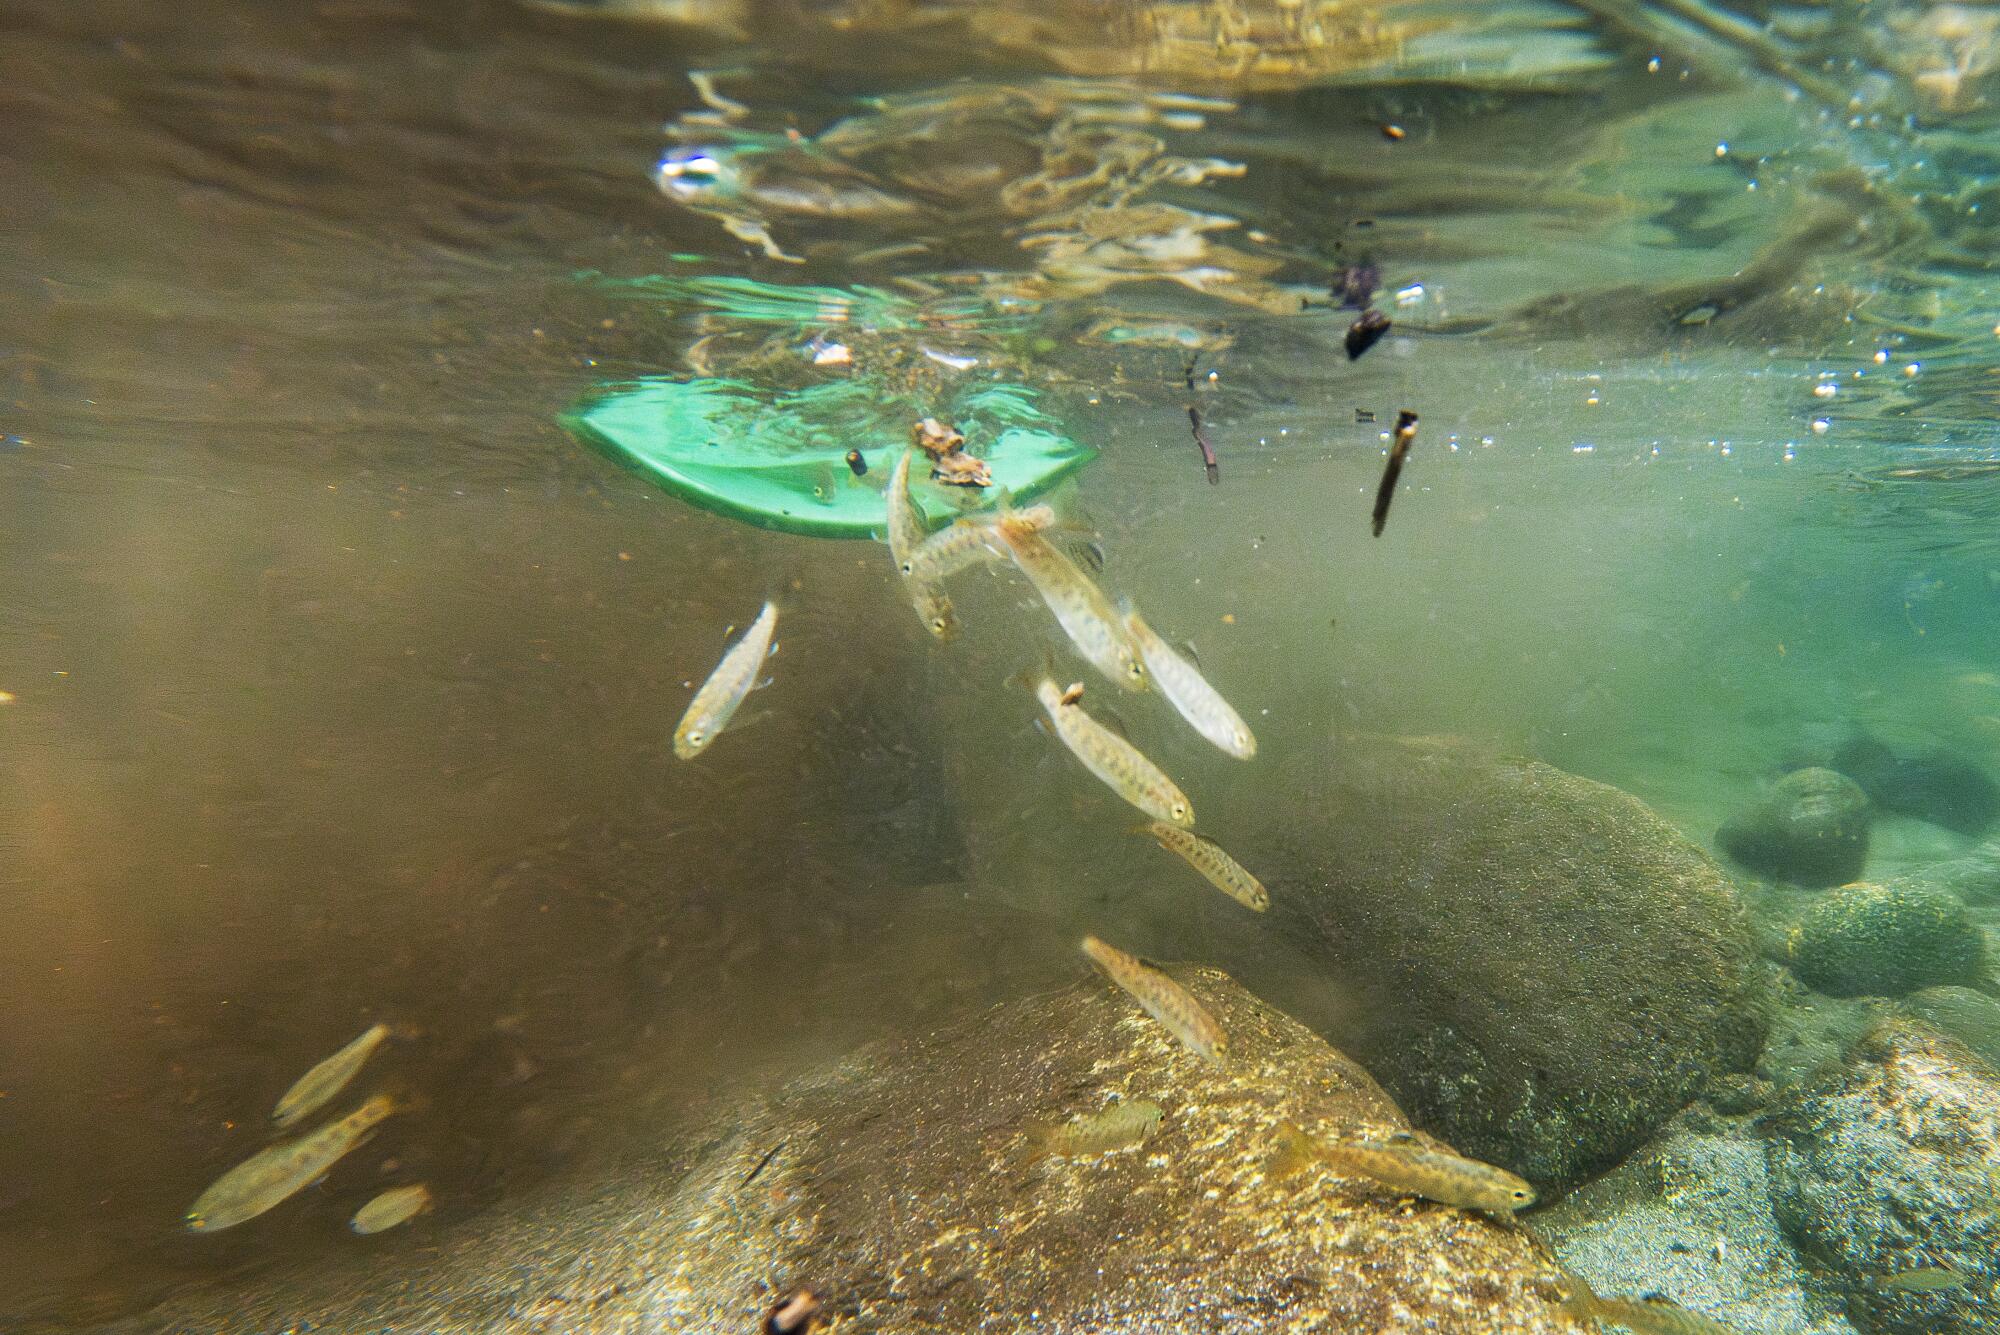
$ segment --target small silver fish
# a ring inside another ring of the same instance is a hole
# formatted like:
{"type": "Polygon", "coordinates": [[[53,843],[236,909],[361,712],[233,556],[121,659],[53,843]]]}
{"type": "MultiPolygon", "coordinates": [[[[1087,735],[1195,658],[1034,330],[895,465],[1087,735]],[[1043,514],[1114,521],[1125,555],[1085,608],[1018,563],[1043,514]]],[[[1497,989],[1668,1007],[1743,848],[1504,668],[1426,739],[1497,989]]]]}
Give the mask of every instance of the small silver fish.
{"type": "MultiPolygon", "coordinates": [[[[960,519],[923,539],[910,554],[910,578],[935,583],[981,562],[1009,559],[1009,549],[998,535],[994,518],[969,516],[960,519]]],[[[1052,527],[1055,517],[1052,507],[1042,505],[1009,512],[1015,522],[1039,532],[1052,527]]]]}
{"type": "Polygon", "coordinates": [[[375,1234],[397,1226],[429,1209],[432,1199],[426,1184],[413,1184],[386,1190],[367,1202],[352,1218],[350,1225],[353,1232],[363,1235],[375,1234]]]}
{"type": "Polygon", "coordinates": [[[1534,1203],[1537,1194],[1529,1183],[1503,1169],[1443,1151],[1427,1148],[1414,1140],[1376,1141],[1331,1141],[1308,1135],[1288,1121],[1279,1126],[1278,1145],[1267,1170],[1272,1178],[1288,1177],[1318,1161],[1342,1174],[1368,1177],[1395,1191],[1456,1206],[1508,1214],[1534,1203]]]}
{"type": "Polygon", "coordinates": [[[1128,604],[1121,604],[1126,630],[1138,650],[1155,687],[1200,735],[1231,756],[1247,760],[1256,754],[1256,738],[1238,714],[1194,666],[1174,650],[1128,604]]]}
{"type": "Polygon", "coordinates": [[[1030,1129],[1026,1162],[1033,1163],[1049,1157],[1091,1157],[1116,1152],[1143,1143],[1157,1128],[1165,1115],[1159,1105],[1146,1100],[1127,1099],[1095,1113],[1065,1122],[1040,1125],[1030,1129]]]}
{"type": "Polygon", "coordinates": [[[1214,841],[1196,833],[1165,822],[1153,821],[1135,828],[1134,833],[1147,833],[1163,847],[1178,855],[1224,893],[1254,911],[1263,912],[1269,908],[1269,895],[1262,883],[1214,841]]]}
{"type": "Polygon", "coordinates": [[[1079,653],[1109,679],[1125,690],[1145,690],[1148,683],[1147,670],[1121,619],[1098,586],[1039,531],[1012,515],[1002,515],[995,528],[1017,565],[1043,599],[1079,653]]]}
{"type": "Polygon", "coordinates": [[[389,1095],[377,1094],[351,1112],[300,1137],[268,1147],[227,1172],[199,1196],[183,1219],[189,1231],[208,1233],[230,1228],[263,1214],[320,1178],[341,1158],[367,1139],[380,1122],[398,1110],[399,1104],[389,1095]]]}
{"type": "Polygon", "coordinates": [[[377,1023],[335,1053],[314,1066],[285,1092],[278,1101],[271,1115],[273,1123],[280,1128],[287,1127],[323,1106],[338,1094],[353,1078],[391,1032],[386,1024],[377,1023]]]}
{"type": "Polygon", "coordinates": [[[904,450],[892,472],[886,495],[888,542],[907,598],[928,631],[941,642],[955,638],[961,628],[952,604],[938,583],[941,577],[918,573],[915,558],[926,542],[926,526],[909,492],[909,476],[914,447],[904,450]]]}
{"type": "Polygon", "coordinates": [[[1159,970],[1091,935],[1082,940],[1082,950],[1104,973],[1185,1046],[1211,1064],[1220,1066],[1228,1047],[1226,1036],[1216,1021],[1186,989],[1159,970]]]}
{"type": "Polygon", "coordinates": [[[1192,826],[1194,818],[1190,801],[1170,779],[1132,744],[1100,724],[1085,711],[1074,696],[1045,677],[1035,686],[1037,695],[1060,741],[1097,777],[1122,798],[1150,816],[1181,826],[1192,826]]]}
{"type": "Polygon", "coordinates": [[[675,755],[686,761],[701,753],[724,729],[756,682],[765,660],[773,650],[772,641],[778,612],[775,603],[766,601],[758,617],[740,639],[726,651],[720,662],[696,693],[673,735],[675,755]]]}

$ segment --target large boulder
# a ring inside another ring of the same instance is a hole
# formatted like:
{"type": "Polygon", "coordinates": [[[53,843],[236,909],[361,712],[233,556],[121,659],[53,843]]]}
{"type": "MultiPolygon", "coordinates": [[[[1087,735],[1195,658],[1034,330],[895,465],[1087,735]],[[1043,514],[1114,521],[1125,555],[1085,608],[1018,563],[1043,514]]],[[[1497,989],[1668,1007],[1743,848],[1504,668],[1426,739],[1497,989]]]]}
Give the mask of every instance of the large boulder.
{"type": "Polygon", "coordinates": [[[1851,1320],[1868,1335],[1971,1335],[2000,1328],[2000,1278],[1993,1261],[2000,1253],[2000,1213],[1994,1209],[2000,1178],[2000,1077],[1963,1047],[1925,1027],[1900,1021],[1884,1024],[1857,1046],[1849,1064],[1820,1085],[1797,1090],[1765,1123],[1774,1205],[1780,1226],[1840,1284],[1851,1320]],[[1960,1280],[1948,1287],[1911,1286],[1910,1273],[1960,1280]]]}
{"type": "Polygon", "coordinates": [[[1513,1222],[1396,1196],[1366,1181],[1317,1171],[1280,1186],[1263,1174],[1280,1120],[1384,1136],[1406,1126],[1394,1103],[1357,1064],[1213,971],[1179,970],[1232,1040],[1227,1071],[1196,1060],[1119,992],[1098,980],[998,1006],[924,1039],[885,1046],[798,1076],[773,1096],[718,1101],[700,1131],[670,1148],[466,1220],[435,1245],[357,1246],[352,1264],[250,1278],[236,1290],[175,1295],[149,1325],[159,1335],[286,1329],[441,1335],[494,1332],[752,1332],[783,1294],[810,1287],[845,1330],[922,1335],[1077,1335],[1417,1329],[1458,1335],[1581,1332],[1559,1303],[1567,1288],[1551,1259],[1513,1222]],[[1143,1145],[1091,1158],[1034,1160],[1024,1152],[1036,1127],[1104,1109],[1112,1099],[1150,1099],[1165,1117],[1143,1145]]]}
{"type": "Polygon", "coordinates": [[[1877,739],[1863,735],[1852,738],[1834,752],[1829,764],[1854,780],[1878,808],[1924,820],[1962,834],[1983,835],[2000,815],[2000,786],[1976,763],[1947,749],[1935,748],[1903,755],[1877,739]]]}
{"type": "Polygon", "coordinates": [[[1271,887],[1273,925],[1352,989],[1352,1000],[1324,1025],[1392,1091],[1417,1124],[1551,1189],[1571,1185],[1616,1163],[1719,1073],[1748,1066],[1762,1045],[1764,973],[1733,885],[1709,857],[1627,793],[1531,761],[1491,756],[1455,743],[1345,739],[1332,759],[1297,763],[1258,791],[1266,815],[1239,854],[1271,887]]]}
{"type": "Polygon", "coordinates": [[[1881,885],[1854,883],[1830,892],[1813,907],[1790,935],[1790,963],[1802,981],[1819,990],[1836,996],[1899,996],[1925,986],[1980,982],[1985,972],[1985,940],[1959,899],[1946,892],[1912,884],[1881,885]]]}
{"type": "Polygon", "coordinates": [[[1728,858],[1760,876],[1811,886],[1838,885],[1860,876],[1868,851],[1870,806],[1866,792],[1853,780],[1831,769],[1810,767],[1784,775],[1751,809],[1725,823],[1717,832],[1716,845],[1728,858]]]}

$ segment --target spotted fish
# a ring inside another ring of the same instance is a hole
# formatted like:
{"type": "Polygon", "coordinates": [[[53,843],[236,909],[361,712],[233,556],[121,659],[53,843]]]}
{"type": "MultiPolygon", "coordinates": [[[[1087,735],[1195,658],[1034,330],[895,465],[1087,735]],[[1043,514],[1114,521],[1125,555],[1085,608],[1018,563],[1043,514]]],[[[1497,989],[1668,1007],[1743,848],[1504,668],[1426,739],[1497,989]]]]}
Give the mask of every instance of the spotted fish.
{"type": "Polygon", "coordinates": [[[673,735],[675,754],[683,760],[695,758],[725,728],[755,684],[765,660],[774,650],[772,642],[777,616],[777,606],[768,600],[747,632],[726,651],[721,661],[696,693],[673,735]]]}
{"type": "Polygon", "coordinates": [[[1116,1152],[1140,1144],[1156,1130],[1165,1115],[1159,1105],[1146,1100],[1127,1099],[1093,1114],[1065,1122],[1038,1126],[1030,1129],[1026,1162],[1032,1163],[1049,1157],[1090,1157],[1116,1152]]]}
{"type": "Polygon", "coordinates": [[[1335,1141],[1309,1136],[1292,1123],[1281,1123],[1278,1132],[1278,1145],[1266,1168],[1271,1177],[1284,1179],[1318,1162],[1344,1175],[1365,1176],[1397,1192],[1456,1206],[1508,1214],[1532,1204],[1537,1196],[1531,1184],[1501,1168],[1424,1146],[1412,1138],[1387,1141],[1335,1141]]]}
{"type": "Polygon", "coordinates": [[[1164,1026],[1177,1040],[1206,1061],[1219,1066],[1227,1050],[1227,1038],[1214,1018],[1186,989],[1159,970],[1091,935],[1082,940],[1082,950],[1111,980],[1133,997],[1147,1013],[1164,1026]]]}
{"type": "Polygon", "coordinates": [[[386,1190],[367,1202],[351,1219],[350,1227],[356,1234],[369,1235],[392,1229],[429,1209],[432,1198],[425,1184],[413,1184],[386,1190]]]}
{"type": "Polygon", "coordinates": [[[1098,586],[1070,559],[1037,530],[1015,516],[1003,514],[995,529],[1018,567],[1040,595],[1080,654],[1110,680],[1124,689],[1143,690],[1147,685],[1147,672],[1139,652],[1113,606],[1098,586]]]}
{"type": "Polygon", "coordinates": [[[1133,745],[1092,718],[1073,697],[1044,676],[1035,687],[1037,695],[1059,740],[1098,778],[1129,803],[1150,816],[1182,827],[1194,824],[1191,803],[1170,778],[1133,745]]]}
{"type": "Polygon", "coordinates": [[[379,1093],[345,1116],[321,1126],[303,1136],[270,1146],[227,1172],[199,1196],[184,1218],[188,1230],[207,1233],[230,1228],[263,1214],[323,1176],[340,1159],[372,1135],[376,1125],[399,1109],[394,1098],[379,1093]]]}
{"type": "Polygon", "coordinates": [[[953,640],[962,628],[952,604],[935,577],[917,574],[916,560],[926,541],[926,528],[909,491],[909,477],[913,448],[905,448],[892,473],[887,492],[887,535],[891,552],[906,597],[929,632],[940,641],[953,640]]]}
{"type": "Polygon", "coordinates": [[[1135,828],[1133,832],[1149,834],[1163,847],[1178,855],[1224,893],[1254,911],[1263,912],[1269,907],[1269,895],[1260,881],[1210,838],[1165,822],[1153,821],[1135,828]]]}
{"type": "Polygon", "coordinates": [[[1200,735],[1229,755],[1247,760],[1256,753],[1256,739],[1240,716],[1193,665],[1168,645],[1129,604],[1120,604],[1125,628],[1132,643],[1137,647],[1153,685],[1200,735]]]}
{"type": "MultiPolygon", "coordinates": [[[[995,518],[964,517],[922,540],[910,554],[910,578],[935,583],[979,563],[1009,558],[1009,549],[998,535],[995,518]]],[[[1055,516],[1051,506],[1041,505],[1009,512],[1012,521],[1039,533],[1054,525],[1055,516]]]]}
{"type": "Polygon", "coordinates": [[[271,1115],[273,1123],[280,1128],[289,1126],[326,1104],[346,1086],[390,1033],[389,1027],[378,1022],[332,1055],[319,1062],[297,1081],[281,1096],[271,1115]]]}

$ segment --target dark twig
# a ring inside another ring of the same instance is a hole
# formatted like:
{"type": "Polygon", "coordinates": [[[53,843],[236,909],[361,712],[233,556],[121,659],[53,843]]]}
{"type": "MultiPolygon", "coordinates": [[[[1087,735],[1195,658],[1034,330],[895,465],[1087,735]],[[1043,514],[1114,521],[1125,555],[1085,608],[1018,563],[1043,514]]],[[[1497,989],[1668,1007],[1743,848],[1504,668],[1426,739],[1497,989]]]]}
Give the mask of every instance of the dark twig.
{"type": "Polygon", "coordinates": [[[1202,454],[1209,483],[1213,485],[1219,484],[1219,463],[1212,444],[1205,432],[1203,419],[1198,407],[1189,404],[1188,411],[1194,439],[1202,454]]]}
{"type": "Polygon", "coordinates": [[[1373,536],[1380,537],[1384,529],[1398,479],[1408,453],[1414,441],[1418,419],[1417,413],[1402,409],[1399,413],[1390,454],[1376,495],[1372,517],[1373,536]]]}

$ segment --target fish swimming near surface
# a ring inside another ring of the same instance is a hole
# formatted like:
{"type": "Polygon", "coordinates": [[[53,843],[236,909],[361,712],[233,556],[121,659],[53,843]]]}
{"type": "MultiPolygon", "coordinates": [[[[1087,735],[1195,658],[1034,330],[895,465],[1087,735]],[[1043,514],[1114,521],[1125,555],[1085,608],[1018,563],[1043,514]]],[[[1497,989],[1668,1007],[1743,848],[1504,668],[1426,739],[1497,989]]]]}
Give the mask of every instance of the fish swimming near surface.
{"type": "Polygon", "coordinates": [[[1025,1161],[1031,1164],[1050,1157],[1091,1157],[1117,1152],[1140,1144],[1158,1128],[1165,1114],[1159,1105],[1146,1100],[1126,1099],[1096,1113],[1065,1122],[1041,1125],[1030,1129],[1025,1161]]]}
{"type": "Polygon", "coordinates": [[[740,639],[725,652],[724,657],[696,693],[674,733],[674,750],[679,759],[691,759],[702,752],[724,729],[754,686],[766,658],[776,650],[772,643],[778,613],[775,603],[767,601],[755,621],[740,639]]]}
{"type": "Polygon", "coordinates": [[[1278,1145],[1266,1168],[1273,1179],[1287,1178],[1318,1162],[1344,1175],[1367,1177],[1403,1195],[1416,1196],[1454,1206],[1508,1214],[1534,1203],[1537,1194],[1529,1183],[1504,1169],[1421,1145],[1415,1139],[1336,1141],[1310,1136],[1288,1121],[1278,1128],[1278,1145]]]}
{"type": "Polygon", "coordinates": [[[228,1171],[198,1197],[185,1216],[185,1226],[193,1232],[211,1233],[232,1227],[261,1215],[319,1179],[341,1158],[368,1139],[380,1122],[397,1111],[400,1105],[388,1094],[377,1094],[349,1113],[302,1136],[269,1147],[228,1171]]]}
{"type": "Polygon", "coordinates": [[[1002,515],[995,528],[1018,567],[1036,589],[1080,654],[1116,685],[1129,690],[1146,690],[1149,678],[1138,649],[1109,600],[1088,575],[1037,530],[1011,515],[1002,515]]]}
{"type": "Polygon", "coordinates": [[[1129,603],[1120,603],[1125,629],[1136,647],[1155,687],[1199,734],[1232,757],[1248,760],[1256,754],[1256,739],[1242,719],[1196,667],[1169,646],[1140,616],[1129,603]]]}
{"type": "Polygon", "coordinates": [[[350,1228],[357,1234],[370,1235],[391,1229],[428,1210],[433,1200],[426,1184],[413,1184],[386,1190],[367,1202],[351,1219],[350,1228]]]}
{"type": "Polygon", "coordinates": [[[1131,805],[1151,816],[1178,826],[1193,826],[1192,804],[1170,778],[1132,744],[1092,718],[1073,695],[1045,676],[1034,689],[1059,740],[1098,778],[1131,805]]]}
{"type": "Polygon", "coordinates": [[[909,492],[909,473],[915,447],[907,447],[897,461],[887,489],[887,538],[907,598],[928,631],[941,642],[954,639],[961,629],[954,607],[934,577],[917,574],[916,557],[928,538],[926,526],[909,492]]]}
{"type": "Polygon", "coordinates": [[[377,1023],[333,1054],[318,1063],[296,1081],[279,1099],[271,1115],[272,1123],[281,1128],[288,1127],[328,1103],[350,1082],[390,1033],[388,1025],[377,1023]]]}
{"type": "Polygon", "coordinates": [[[1136,1000],[1142,1008],[1192,1052],[1214,1065],[1221,1065],[1228,1046],[1226,1036],[1214,1018],[1187,990],[1163,972],[1091,935],[1082,940],[1082,950],[1111,980],[1136,1000]]]}
{"type": "Polygon", "coordinates": [[[1214,841],[1191,831],[1159,820],[1135,828],[1134,833],[1149,834],[1164,848],[1178,855],[1219,889],[1253,911],[1264,912],[1269,906],[1269,895],[1262,883],[1214,841]]]}
{"type": "MultiPolygon", "coordinates": [[[[996,533],[996,519],[984,517],[964,517],[922,540],[910,554],[909,578],[936,583],[969,567],[983,562],[1008,559],[1009,549],[996,533]]],[[[1048,529],[1056,522],[1053,509],[1045,504],[1008,512],[1014,522],[1038,532],[1048,529]]]]}

